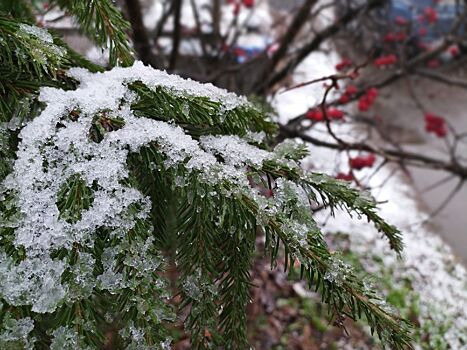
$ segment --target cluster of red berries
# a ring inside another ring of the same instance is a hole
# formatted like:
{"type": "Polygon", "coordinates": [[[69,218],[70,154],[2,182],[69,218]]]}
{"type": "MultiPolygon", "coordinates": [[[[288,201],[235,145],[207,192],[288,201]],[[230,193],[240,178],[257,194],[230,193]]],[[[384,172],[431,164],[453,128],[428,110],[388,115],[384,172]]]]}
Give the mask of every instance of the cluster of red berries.
{"type": "Polygon", "coordinates": [[[350,158],[349,160],[349,164],[350,168],[356,170],[360,170],[366,167],[371,168],[374,164],[376,160],[376,156],[373,154],[369,154],[365,156],[358,156],[354,158],[350,158]]]}
{"type": "Polygon", "coordinates": [[[440,60],[435,58],[430,60],[426,63],[427,68],[434,69],[438,68],[442,65],[441,64],[440,60]]]}
{"type": "Polygon", "coordinates": [[[239,14],[241,6],[242,5],[245,7],[250,9],[254,7],[255,3],[255,0],[239,0],[241,1],[235,0],[227,0],[228,4],[234,5],[233,12],[234,16],[236,16],[239,14]]]}
{"type": "Polygon", "coordinates": [[[351,97],[356,94],[357,94],[358,90],[358,89],[356,86],[352,85],[348,85],[346,88],[345,92],[340,96],[339,101],[340,104],[345,104],[349,102],[351,97]]]}
{"type": "Polygon", "coordinates": [[[385,43],[394,42],[402,42],[406,40],[407,38],[406,32],[400,31],[395,33],[393,32],[388,32],[383,39],[385,43]]]}
{"type": "Polygon", "coordinates": [[[358,110],[364,112],[369,110],[369,109],[374,103],[378,95],[378,91],[376,88],[372,87],[367,90],[365,95],[360,98],[358,102],[358,110]]]}
{"type": "Polygon", "coordinates": [[[337,179],[343,180],[346,181],[353,181],[354,179],[354,177],[352,173],[344,173],[340,172],[334,177],[337,179]]]}
{"type": "Polygon", "coordinates": [[[441,138],[446,136],[447,134],[447,130],[446,123],[444,118],[430,113],[426,113],[424,118],[425,120],[425,130],[430,133],[434,133],[437,136],[441,138]]]}
{"type": "Polygon", "coordinates": [[[425,22],[425,21],[430,24],[437,22],[438,18],[438,13],[434,8],[430,7],[426,7],[423,12],[423,14],[419,16],[419,21],[421,22],[425,22]]]}
{"type": "MultiPolygon", "coordinates": [[[[306,115],[307,118],[313,121],[323,121],[325,120],[325,116],[321,108],[317,109],[312,109],[307,112],[306,115]]],[[[329,119],[334,120],[342,120],[344,117],[344,112],[336,108],[327,108],[326,111],[326,115],[329,119]]]]}
{"type": "Polygon", "coordinates": [[[428,33],[428,29],[425,27],[420,27],[418,31],[418,35],[421,36],[426,36],[428,33]]]}
{"type": "Polygon", "coordinates": [[[451,46],[448,50],[452,57],[456,57],[460,54],[458,46],[451,46]]]}
{"type": "Polygon", "coordinates": [[[255,4],[255,0],[242,0],[243,5],[247,8],[252,8],[255,4]]]}
{"type": "Polygon", "coordinates": [[[407,19],[401,16],[396,16],[395,20],[394,21],[396,25],[401,26],[405,26],[409,24],[407,23],[409,23],[407,19]]]}
{"type": "Polygon", "coordinates": [[[353,66],[353,62],[348,58],[344,58],[343,60],[335,65],[335,69],[338,71],[342,71],[353,66]]]}
{"type": "Polygon", "coordinates": [[[379,67],[382,67],[394,65],[397,61],[398,60],[396,55],[392,54],[384,56],[381,56],[374,61],[374,64],[379,67]]]}

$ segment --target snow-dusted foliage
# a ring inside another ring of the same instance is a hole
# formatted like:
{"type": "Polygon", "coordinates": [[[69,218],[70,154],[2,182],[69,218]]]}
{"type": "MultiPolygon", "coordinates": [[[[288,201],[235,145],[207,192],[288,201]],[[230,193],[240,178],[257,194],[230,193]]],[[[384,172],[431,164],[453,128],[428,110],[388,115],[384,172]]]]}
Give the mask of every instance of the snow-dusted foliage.
{"type": "Polygon", "coordinates": [[[219,89],[156,71],[137,62],[131,68],[115,68],[110,72],[92,74],[82,69],[71,69],[68,74],[80,84],[74,91],[43,87],[39,98],[44,105],[43,112],[19,132],[20,141],[12,171],[1,184],[1,208],[0,289],[1,303],[17,316],[26,308],[32,316],[15,320],[5,317],[1,342],[30,344],[36,339],[50,343],[51,348],[96,348],[105,341],[105,329],[111,325],[119,327],[118,338],[130,349],[166,348],[170,342],[165,336],[162,323],[173,318],[167,303],[170,289],[160,272],[165,264],[162,253],[170,240],[175,241],[176,260],[182,274],[180,284],[186,305],[191,304],[191,315],[186,322],[192,330],[195,346],[207,334],[221,333],[226,344],[242,344],[246,338],[244,308],[248,300],[248,272],[258,226],[265,230],[272,259],[276,258],[280,242],[284,244],[290,261],[298,259],[310,283],[317,282],[325,296],[336,295],[328,301],[334,311],[348,309],[356,315],[357,308],[372,316],[373,328],[389,342],[398,345],[406,343],[407,337],[403,322],[396,316],[379,307],[372,292],[365,292],[351,270],[342,267],[329,252],[312,215],[309,202],[319,201],[330,207],[341,206],[365,216],[385,234],[396,251],[401,249],[399,232],[376,216],[373,202],[341,182],[322,175],[303,173],[298,162],[305,154],[303,146],[286,141],[269,152],[262,143],[272,124],[243,98],[219,89]]]}

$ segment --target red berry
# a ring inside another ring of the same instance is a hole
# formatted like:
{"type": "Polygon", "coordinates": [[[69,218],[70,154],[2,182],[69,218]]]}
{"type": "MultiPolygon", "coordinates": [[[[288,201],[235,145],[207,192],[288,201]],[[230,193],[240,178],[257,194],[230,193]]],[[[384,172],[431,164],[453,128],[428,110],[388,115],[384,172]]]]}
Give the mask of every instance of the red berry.
{"type": "Polygon", "coordinates": [[[255,4],[255,1],[253,0],[243,0],[243,5],[248,8],[252,8],[255,4]]]}
{"type": "Polygon", "coordinates": [[[334,177],[337,179],[338,179],[346,181],[352,181],[354,180],[354,176],[350,173],[347,174],[343,173],[339,173],[334,177]]]}
{"type": "Polygon", "coordinates": [[[397,62],[397,58],[396,55],[392,54],[389,55],[380,57],[375,60],[375,65],[380,67],[393,65],[397,62]]]}
{"type": "Polygon", "coordinates": [[[428,113],[424,115],[425,123],[425,130],[430,133],[434,133],[436,136],[441,137],[445,137],[447,134],[447,130],[446,123],[444,118],[433,114],[432,113],[428,113]]]}
{"type": "Polygon", "coordinates": [[[341,95],[339,99],[339,103],[342,104],[347,104],[350,100],[349,94],[345,93],[341,95]]]}
{"type": "Polygon", "coordinates": [[[421,36],[426,36],[428,33],[428,29],[425,27],[420,27],[420,29],[418,31],[418,35],[421,36]]]}
{"type": "Polygon", "coordinates": [[[373,87],[372,87],[367,90],[367,95],[372,101],[373,102],[374,98],[375,100],[378,95],[378,91],[377,88],[373,87]]]}
{"type": "Polygon", "coordinates": [[[306,117],[311,120],[316,121],[322,121],[324,120],[324,116],[321,110],[319,109],[313,109],[315,110],[310,110],[306,113],[306,117]]]}
{"type": "Polygon", "coordinates": [[[430,68],[434,69],[437,68],[441,65],[441,62],[437,59],[433,59],[427,62],[427,67],[430,68]]]}
{"type": "Polygon", "coordinates": [[[426,21],[431,24],[435,23],[438,19],[438,14],[436,10],[431,7],[426,7],[423,14],[426,21]]]}
{"type": "Polygon", "coordinates": [[[364,112],[369,110],[369,109],[373,104],[378,95],[378,91],[376,88],[372,87],[367,90],[365,95],[360,98],[358,103],[358,107],[360,111],[364,112]]]}
{"type": "Polygon", "coordinates": [[[357,93],[358,92],[358,88],[356,86],[352,85],[348,85],[346,88],[346,89],[345,93],[349,95],[353,95],[357,93]]]}
{"type": "Polygon", "coordinates": [[[405,18],[401,16],[398,16],[396,17],[394,22],[398,25],[400,26],[404,26],[408,24],[407,18],[406,20],[405,18]]]}
{"type": "Polygon", "coordinates": [[[351,67],[353,65],[352,61],[348,58],[344,58],[342,61],[337,64],[336,63],[335,69],[338,71],[342,71],[347,68],[351,67]]]}
{"type": "Polygon", "coordinates": [[[338,120],[343,119],[344,115],[344,112],[336,108],[330,108],[325,112],[327,112],[327,116],[331,119],[335,119],[338,120]]]}
{"type": "Polygon", "coordinates": [[[459,54],[459,48],[456,46],[452,46],[449,48],[449,52],[453,57],[457,57],[459,54]]]}
{"type": "Polygon", "coordinates": [[[358,109],[363,112],[369,111],[370,105],[368,102],[366,97],[364,96],[359,99],[358,105],[358,109]]]}
{"type": "Polygon", "coordinates": [[[396,41],[396,37],[394,33],[392,32],[388,32],[384,37],[384,39],[383,37],[384,42],[392,42],[396,41]]]}
{"type": "Polygon", "coordinates": [[[395,36],[395,40],[401,42],[405,41],[407,39],[407,35],[403,32],[397,32],[395,36]]]}
{"type": "Polygon", "coordinates": [[[349,161],[349,165],[352,169],[359,170],[360,170],[366,167],[373,167],[374,164],[376,160],[376,156],[374,154],[370,154],[366,156],[358,156],[354,158],[350,158],[349,161]]]}

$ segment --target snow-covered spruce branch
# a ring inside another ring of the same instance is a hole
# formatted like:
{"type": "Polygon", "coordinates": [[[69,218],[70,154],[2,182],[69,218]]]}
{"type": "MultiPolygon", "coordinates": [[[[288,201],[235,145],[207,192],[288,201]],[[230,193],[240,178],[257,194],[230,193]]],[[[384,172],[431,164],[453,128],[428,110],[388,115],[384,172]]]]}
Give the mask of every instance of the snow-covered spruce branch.
{"type": "Polygon", "coordinates": [[[71,49],[58,37],[53,35],[44,29],[27,23],[21,23],[8,17],[4,17],[0,15],[0,122],[10,122],[10,128],[16,127],[36,114],[34,110],[39,108],[36,97],[40,86],[46,86],[59,87],[64,89],[75,88],[76,84],[73,80],[65,76],[64,72],[72,66],[85,67],[92,71],[100,71],[102,67],[97,66],[88,61],[71,49]]]}
{"type": "Polygon", "coordinates": [[[125,20],[119,10],[111,0],[95,0],[91,1],[73,0],[53,0],[51,5],[57,4],[62,9],[68,11],[73,15],[80,28],[94,41],[102,48],[109,48],[109,61],[112,66],[119,64],[124,65],[130,65],[134,60],[127,35],[125,32],[129,27],[129,23],[125,20]]]}
{"type": "Polygon", "coordinates": [[[313,218],[310,202],[319,201],[330,207],[343,206],[351,212],[365,215],[386,235],[398,253],[402,246],[398,231],[376,215],[374,202],[340,181],[318,174],[307,174],[300,169],[299,160],[306,155],[303,147],[287,141],[269,152],[262,140],[275,128],[247,100],[209,85],[203,85],[151,69],[137,62],[130,68],[116,68],[106,73],[92,73],[80,68],[71,69],[68,76],[80,82],[75,91],[43,87],[39,98],[46,108],[21,130],[13,170],[2,183],[0,208],[1,218],[0,286],[2,327],[0,345],[60,349],[70,346],[100,348],[106,340],[106,330],[118,328],[117,341],[124,347],[167,348],[170,343],[164,325],[174,318],[168,302],[171,290],[161,273],[166,263],[163,254],[166,247],[175,251],[184,305],[191,307],[187,323],[195,347],[203,348],[211,344],[240,349],[246,343],[246,324],[245,307],[249,299],[250,278],[249,273],[258,229],[265,232],[273,266],[280,246],[284,247],[288,262],[298,260],[303,267],[302,276],[319,291],[337,317],[345,314],[355,319],[364,316],[383,341],[395,348],[410,346],[408,324],[384,306],[380,298],[354,275],[351,268],[329,251],[313,218]]]}

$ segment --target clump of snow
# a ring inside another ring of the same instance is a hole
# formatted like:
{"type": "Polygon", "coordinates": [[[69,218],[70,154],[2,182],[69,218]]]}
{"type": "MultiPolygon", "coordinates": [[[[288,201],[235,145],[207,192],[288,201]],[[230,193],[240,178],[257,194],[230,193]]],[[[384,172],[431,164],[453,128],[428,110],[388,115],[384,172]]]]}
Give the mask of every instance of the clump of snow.
{"type": "Polygon", "coordinates": [[[74,329],[67,327],[61,327],[55,329],[52,333],[52,341],[50,345],[50,350],[67,350],[80,349],[87,350],[92,348],[86,347],[83,348],[81,343],[79,334],[74,329]]]}
{"type": "MultiPolygon", "coordinates": [[[[44,29],[39,27],[26,24],[20,24],[18,29],[16,33],[15,33],[17,37],[22,38],[32,38],[40,41],[42,48],[35,48],[30,51],[34,57],[34,59],[46,62],[48,61],[47,54],[58,56],[53,58],[56,59],[65,56],[66,50],[54,44],[52,35],[48,31],[44,29]]],[[[22,52],[16,52],[20,55],[25,54],[22,52]]]]}
{"type": "Polygon", "coordinates": [[[46,43],[53,43],[53,38],[51,34],[46,30],[42,28],[36,27],[38,26],[33,26],[26,24],[21,24],[19,25],[19,29],[21,30],[25,33],[29,35],[31,35],[42,41],[46,43]]]}
{"type": "Polygon", "coordinates": [[[234,164],[236,165],[241,164],[259,166],[273,155],[270,152],[263,150],[249,144],[245,141],[234,135],[229,135],[227,136],[203,136],[200,140],[202,147],[209,152],[222,156],[227,164],[234,164]]]}
{"type": "Polygon", "coordinates": [[[2,330],[0,333],[0,347],[3,349],[17,348],[28,349],[33,349],[35,339],[29,335],[34,328],[34,321],[29,317],[18,319],[11,318],[11,314],[7,313],[4,317],[2,330]]]}
{"type": "Polygon", "coordinates": [[[353,272],[353,268],[342,260],[336,257],[332,257],[330,265],[330,269],[326,272],[324,278],[330,282],[334,283],[339,286],[341,286],[345,280],[347,276],[353,272]]]}
{"type": "MultiPolygon", "coordinates": [[[[90,84],[95,86],[96,82],[107,86],[111,80],[125,89],[121,82],[140,81],[146,85],[153,87],[160,86],[164,87],[181,96],[187,95],[209,97],[211,100],[221,102],[225,111],[230,110],[242,105],[247,105],[248,101],[244,97],[240,97],[223,89],[218,88],[211,84],[202,84],[189,79],[184,79],[178,76],[169,74],[164,71],[159,71],[147,66],[137,60],[131,68],[114,68],[111,72],[97,73],[97,76],[93,73],[81,68],[71,68],[68,74],[80,81],[82,88],[90,84]],[[101,75],[100,79],[96,77],[101,75]]],[[[121,94],[113,94],[113,96],[121,96],[121,94]]],[[[113,102],[109,100],[109,104],[113,102]]]]}

